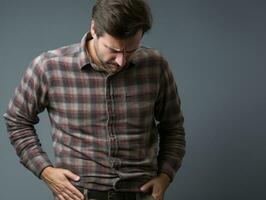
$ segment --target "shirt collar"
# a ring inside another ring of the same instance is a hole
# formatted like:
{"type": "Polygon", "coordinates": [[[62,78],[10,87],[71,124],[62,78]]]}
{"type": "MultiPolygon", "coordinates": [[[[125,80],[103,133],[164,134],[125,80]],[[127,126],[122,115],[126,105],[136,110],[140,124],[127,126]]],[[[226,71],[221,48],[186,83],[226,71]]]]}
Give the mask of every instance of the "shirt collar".
{"type": "Polygon", "coordinates": [[[91,32],[87,32],[83,37],[80,43],[79,61],[79,65],[81,69],[86,66],[91,65],[91,59],[87,51],[87,47],[86,46],[88,41],[92,39],[92,37],[90,33],[91,32]]]}

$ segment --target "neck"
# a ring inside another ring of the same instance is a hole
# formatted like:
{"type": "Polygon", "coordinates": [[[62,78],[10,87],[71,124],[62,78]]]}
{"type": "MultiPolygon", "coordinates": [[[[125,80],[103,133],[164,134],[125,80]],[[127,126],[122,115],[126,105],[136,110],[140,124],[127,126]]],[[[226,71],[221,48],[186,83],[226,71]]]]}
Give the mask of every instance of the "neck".
{"type": "Polygon", "coordinates": [[[91,60],[94,64],[99,65],[100,65],[100,62],[96,53],[94,45],[94,39],[92,39],[88,41],[87,44],[87,48],[89,55],[91,58],[91,60]]]}

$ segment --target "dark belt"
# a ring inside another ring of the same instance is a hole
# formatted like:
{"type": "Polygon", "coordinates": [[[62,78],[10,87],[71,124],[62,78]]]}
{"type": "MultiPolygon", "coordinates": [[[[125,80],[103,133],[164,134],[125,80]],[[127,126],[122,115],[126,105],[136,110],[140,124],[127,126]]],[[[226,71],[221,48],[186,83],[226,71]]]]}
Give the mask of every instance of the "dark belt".
{"type": "Polygon", "coordinates": [[[121,200],[135,200],[137,192],[122,192],[113,190],[103,191],[92,190],[80,188],[77,189],[85,196],[85,200],[121,200]]]}

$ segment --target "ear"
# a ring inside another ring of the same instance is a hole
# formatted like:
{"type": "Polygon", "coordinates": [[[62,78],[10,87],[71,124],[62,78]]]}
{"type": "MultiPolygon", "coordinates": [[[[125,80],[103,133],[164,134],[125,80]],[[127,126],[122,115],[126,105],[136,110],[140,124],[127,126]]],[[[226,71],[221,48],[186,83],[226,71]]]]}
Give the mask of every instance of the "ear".
{"type": "Polygon", "coordinates": [[[93,19],[91,22],[91,24],[90,31],[93,38],[96,38],[95,23],[93,19]]]}

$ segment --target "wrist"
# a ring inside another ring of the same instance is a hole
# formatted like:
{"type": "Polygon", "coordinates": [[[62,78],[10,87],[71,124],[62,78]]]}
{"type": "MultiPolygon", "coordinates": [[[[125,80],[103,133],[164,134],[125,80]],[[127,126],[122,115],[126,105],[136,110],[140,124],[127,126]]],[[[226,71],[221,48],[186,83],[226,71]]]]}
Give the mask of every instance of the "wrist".
{"type": "Polygon", "coordinates": [[[41,173],[40,176],[41,179],[45,178],[47,175],[47,173],[48,175],[51,170],[52,169],[54,168],[52,166],[48,166],[44,168],[41,173]]]}
{"type": "Polygon", "coordinates": [[[167,182],[170,183],[171,181],[171,180],[168,174],[162,172],[162,173],[159,174],[159,177],[163,177],[161,178],[163,179],[167,182]]]}

